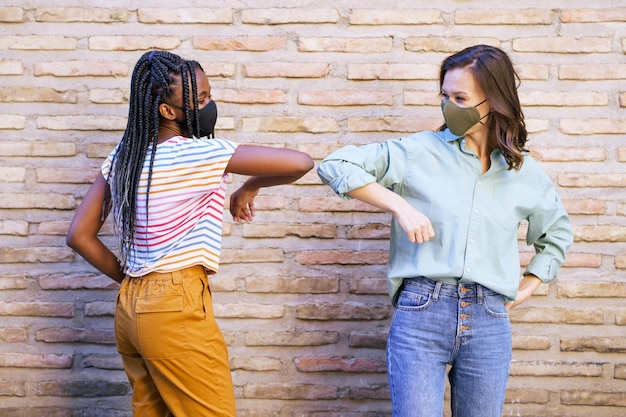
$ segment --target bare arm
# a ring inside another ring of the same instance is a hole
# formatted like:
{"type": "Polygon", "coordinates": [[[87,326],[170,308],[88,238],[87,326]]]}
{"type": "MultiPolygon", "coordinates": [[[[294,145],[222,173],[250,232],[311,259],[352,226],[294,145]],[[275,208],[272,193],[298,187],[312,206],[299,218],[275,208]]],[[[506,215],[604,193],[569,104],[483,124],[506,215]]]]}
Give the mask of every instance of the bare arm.
{"type": "Polygon", "coordinates": [[[421,243],[431,240],[435,235],[434,230],[430,221],[425,215],[414,208],[402,197],[390,190],[375,182],[369,184],[351,191],[347,193],[349,196],[372,205],[386,212],[391,212],[407,235],[410,242],[421,243]]]}
{"type": "Polygon", "coordinates": [[[108,185],[100,172],[96,179],[86,194],[82,202],[78,208],[70,225],[66,238],[67,245],[73,249],[98,270],[118,282],[122,281],[124,274],[114,253],[104,245],[97,235],[103,224],[108,213],[103,211],[108,193],[108,185]]]}
{"type": "Polygon", "coordinates": [[[252,176],[230,196],[230,211],[235,221],[250,221],[254,216],[254,199],[258,193],[260,188],[291,183],[300,178],[313,168],[314,162],[308,154],[294,150],[261,146],[240,145],[231,158],[225,172],[252,176]]]}

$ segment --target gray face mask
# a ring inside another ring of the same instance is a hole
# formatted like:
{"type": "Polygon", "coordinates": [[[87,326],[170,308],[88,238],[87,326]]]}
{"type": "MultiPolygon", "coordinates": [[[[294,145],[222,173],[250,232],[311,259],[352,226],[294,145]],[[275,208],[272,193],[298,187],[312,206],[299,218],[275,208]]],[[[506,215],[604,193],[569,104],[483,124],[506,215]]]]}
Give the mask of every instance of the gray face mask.
{"type": "Polygon", "coordinates": [[[486,99],[472,107],[464,108],[457,105],[451,100],[447,100],[441,104],[443,114],[446,125],[454,135],[460,136],[464,135],[466,131],[484,118],[488,116],[489,113],[482,117],[476,108],[487,100],[486,99]]]}

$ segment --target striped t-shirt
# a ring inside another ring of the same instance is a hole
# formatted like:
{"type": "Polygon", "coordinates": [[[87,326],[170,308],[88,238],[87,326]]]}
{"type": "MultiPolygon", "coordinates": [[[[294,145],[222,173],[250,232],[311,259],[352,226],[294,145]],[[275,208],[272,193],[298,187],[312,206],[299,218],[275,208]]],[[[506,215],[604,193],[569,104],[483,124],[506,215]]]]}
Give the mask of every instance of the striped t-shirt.
{"type": "MultiPolygon", "coordinates": [[[[196,265],[202,265],[210,271],[218,271],[221,247],[223,212],[226,192],[225,169],[238,144],[229,141],[217,139],[191,139],[178,136],[157,145],[149,194],[149,215],[146,219],[146,196],[149,162],[149,155],[144,163],[137,194],[137,208],[134,247],[129,254],[125,269],[126,274],[137,277],[153,272],[169,272],[196,265]]],[[[108,177],[115,148],[102,166],[101,171],[104,177],[108,177]]]]}

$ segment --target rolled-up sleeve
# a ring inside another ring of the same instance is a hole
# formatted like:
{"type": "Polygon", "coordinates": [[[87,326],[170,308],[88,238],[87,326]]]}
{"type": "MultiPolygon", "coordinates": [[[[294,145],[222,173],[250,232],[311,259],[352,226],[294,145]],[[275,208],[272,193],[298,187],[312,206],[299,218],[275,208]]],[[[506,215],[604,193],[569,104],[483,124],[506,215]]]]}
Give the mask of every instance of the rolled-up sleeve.
{"type": "Polygon", "coordinates": [[[402,180],[404,173],[404,162],[406,158],[406,153],[400,140],[359,146],[349,145],[338,150],[328,156],[318,165],[317,172],[321,180],[330,187],[337,194],[346,199],[350,198],[346,193],[362,187],[373,182],[377,182],[389,189],[393,189],[396,184],[402,180]],[[395,162],[391,171],[389,162],[392,158],[395,162]]]}
{"type": "Polygon", "coordinates": [[[331,188],[336,193],[343,198],[349,199],[350,198],[346,193],[354,190],[376,181],[375,177],[364,170],[362,162],[358,162],[356,156],[362,153],[359,147],[349,145],[333,153],[324,159],[318,166],[317,172],[321,180],[331,188]]]}
{"type": "Polygon", "coordinates": [[[557,270],[565,261],[567,250],[573,242],[573,234],[569,217],[554,187],[550,186],[545,192],[543,198],[536,209],[528,218],[529,226],[526,238],[527,244],[534,246],[536,254],[531,260],[524,273],[536,275],[544,282],[548,282],[556,278],[557,270]]]}

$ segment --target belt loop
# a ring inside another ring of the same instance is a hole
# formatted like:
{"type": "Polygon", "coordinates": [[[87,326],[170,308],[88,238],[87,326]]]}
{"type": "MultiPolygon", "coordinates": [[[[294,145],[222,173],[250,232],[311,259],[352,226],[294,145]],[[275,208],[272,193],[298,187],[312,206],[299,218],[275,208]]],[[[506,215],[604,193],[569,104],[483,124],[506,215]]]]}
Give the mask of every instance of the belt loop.
{"type": "Polygon", "coordinates": [[[181,270],[173,271],[171,275],[172,283],[175,284],[180,284],[182,283],[185,269],[181,270]]]}
{"type": "Polygon", "coordinates": [[[433,291],[433,301],[437,301],[438,299],[439,294],[441,290],[441,288],[443,284],[441,281],[437,281],[435,287],[433,291]]]}
{"type": "Polygon", "coordinates": [[[483,304],[484,298],[482,285],[478,284],[476,284],[477,292],[477,300],[478,304],[483,304]]]}

